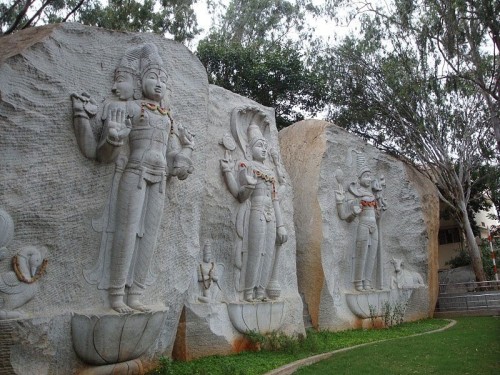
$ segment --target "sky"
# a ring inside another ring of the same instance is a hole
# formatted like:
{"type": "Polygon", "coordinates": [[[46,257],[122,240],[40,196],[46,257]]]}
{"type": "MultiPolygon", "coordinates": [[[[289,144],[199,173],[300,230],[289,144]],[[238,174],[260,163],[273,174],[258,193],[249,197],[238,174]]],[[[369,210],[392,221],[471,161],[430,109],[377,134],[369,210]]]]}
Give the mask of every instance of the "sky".
{"type": "MultiPolygon", "coordinates": [[[[333,25],[333,22],[325,18],[315,19],[311,18],[310,22],[315,24],[316,30],[316,34],[321,37],[326,39],[331,38],[335,35],[338,37],[343,37],[356,30],[357,24],[355,21],[348,26],[343,26],[333,25]]],[[[207,0],[198,0],[193,7],[197,17],[198,27],[203,29],[203,32],[196,36],[194,40],[189,43],[188,46],[192,51],[196,50],[197,45],[199,41],[206,37],[212,24],[212,18],[208,11],[207,0]]],[[[322,5],[325,0],[314,0],[315,5],[322,5]]],[[[230,0],[222,0],[223,3],[227,5],[230,0]]]]}

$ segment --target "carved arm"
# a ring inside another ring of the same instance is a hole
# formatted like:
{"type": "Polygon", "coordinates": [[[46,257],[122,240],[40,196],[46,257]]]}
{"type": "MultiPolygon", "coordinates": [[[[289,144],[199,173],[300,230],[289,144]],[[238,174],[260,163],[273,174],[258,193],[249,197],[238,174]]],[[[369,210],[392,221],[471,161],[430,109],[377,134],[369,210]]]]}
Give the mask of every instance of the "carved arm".
{"type": "Polygon", "coordinates": [[[92,130],[89,118],[95,116],[97,107],[95,102],[88,94],[84,93],[80,95],[72,93],[71,96],[73,108],[73,125],[76,138],[80,150],[84,156],[90,159],[96,159],[96,151],[97,143],[92,130]]]}

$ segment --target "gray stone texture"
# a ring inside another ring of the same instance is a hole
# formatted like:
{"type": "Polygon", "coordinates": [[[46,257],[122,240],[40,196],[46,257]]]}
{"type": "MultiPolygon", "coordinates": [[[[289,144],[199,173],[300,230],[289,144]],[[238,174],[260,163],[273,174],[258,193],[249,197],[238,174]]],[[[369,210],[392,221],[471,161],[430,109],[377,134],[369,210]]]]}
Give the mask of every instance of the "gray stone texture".
{"type": "Polygon", "coordinates": [[[437,296],[437,237],[439,225],[437,192],[433,184],[412,168],[366,144],[357,137],[332,124],[317,120],[305,120],[280,131],[280,142],[284,164],[290,176],[294,191],[295,232],[297,237],[297,272],[300,292],[304,295],[313,325],[318,328],[336,330],[361,326],[365,324],[347,307],[346,294],[367,293],[354,291],[352,273],[352,257],[355,245],[356,222],[348,223],[338,217],[334,191],[337,187],[334,171],[342,169],[346,184],[357,179],[354,160],[350,169],[348,166],[349,149],[362,149],[374,176],[384,175],[387,183],[384,193],[388,208],[382,216],[381,227],[383,260],[384,290],[389,290],[391,278],[394,274],[394,268],[389,261],[393,257],[403,259],[407,270],[417,272],[422,276],[425,287],[414,289],[405,317],[409,320],[432,316],[437,296]]]}
{"type": "MultiPolygon", "coordinates": [[[[104,164],[85,158],[79,150],[73,129],[71,93],[87,92],[100,105],[111,96],[114,71],[127,48],[142,43],[155,43],[169,75],[167,101],[175,121],[195,133],[194,172],[184,182],[171,177],[167,181],[167,196],[151,270],[157,280],[145,290],[143,303],[168,306],[169,310],[157,339],[141,358],[145,370],[161,355],[171,355],[183,304],[196,298],[199,289],[193,276],[201,259],[201,248],[205,239],[211,241],[214,258],[225,265],[224,275],[219,282],[226,301],[237,301],[232,264],[234,229],[233,221],[237,203],[225,187],[219,164],[225,150],[217,143],[229,130],[230,110],[239,105],[258,105],[250,100],[209,84],[205,70],[197,58],[184,46],[156,35],[118,32],[68,23],[29,29],[0,39],[0,147],[2,154],[0,165],[0,207],[11,215],[15,225],[15,233],[5,255],[10,258],[22,247],[29,245],[44,247],[48,261],[47,272],[38,282],[40,291],[23,308],[25,320],[0,322],[9,326],[9,332],[1,331],[0,360],[15,374],[69,374],[86,368],[73,351],[71,336],[71,313],[98,315],[110,312],[106,290],[99,290],[84,279],[83,272],[95,266],[102,234],[92,229],[92,220],[102,216],[114,173],[114,164],[104,164]]],[[[280,282],[286,311],[281,330],[287,333],[303,333],[302,304],[297,288],[293,218],[292,189],[289,181],[281,203],[289,240],[282,248],[280,260],[280,282]]],[[[228,349],[242,337],[231,328],[222,335],[202,313],[192,319],[205,319],[206,335],[203,342],[226,342],[228,349]]],[[[279,145],[273,109],[262,107],[272,119],[271,136],[274,144],[279,145]]],[[[215,326],[231,325],[225,312],[215,326]]],[[[199,356],[208,354],[201,349],[187,347],[199,356]]],[[[0,273],[9,270],[8,262],[1,261],[0,273]]],[[[96,137],[101,129],[95,126],[96,137]]]]}

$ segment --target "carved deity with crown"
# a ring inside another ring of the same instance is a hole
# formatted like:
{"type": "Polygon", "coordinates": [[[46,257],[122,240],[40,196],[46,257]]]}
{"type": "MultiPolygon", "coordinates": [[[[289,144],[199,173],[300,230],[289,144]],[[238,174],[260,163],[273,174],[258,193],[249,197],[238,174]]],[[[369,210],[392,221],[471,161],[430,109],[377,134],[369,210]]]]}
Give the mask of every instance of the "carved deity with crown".
{"type": "Polygon", "coordinates": [[[228,190],[240,203],[236,221],[237,238],[235,248],[235,265],[240,273],[238,291],[242,293],[242,300],[249,302],[263,301],[277,298],[280,293],[280,288],[277,282],[277,266],[279,246],[287,241],[287,234],[282,217],[279,196],[279,186],[285,182],[277,152],[271,148],[263,133],[269,125],[265,115],[256,108],[238,108],[233,111],[231,122],[232,138],[228,134],[223,142],[227,149],[225,158],[220,160],[220,165],[228,190]],[[237,140],[245,159],[237,161],[232,160],[229,150],[236,148],[232,139],[237,140]]]}

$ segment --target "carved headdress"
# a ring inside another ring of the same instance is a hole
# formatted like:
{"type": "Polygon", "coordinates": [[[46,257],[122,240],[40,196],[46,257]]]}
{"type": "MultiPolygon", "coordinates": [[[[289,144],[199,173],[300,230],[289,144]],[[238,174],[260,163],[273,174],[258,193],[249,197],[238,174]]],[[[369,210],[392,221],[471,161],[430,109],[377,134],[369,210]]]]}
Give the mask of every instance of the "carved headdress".
{"type": "Polygon", "coordinates": [[[155,44],[144,44],[141,49],[140,62],[140,70],[141,78],[143,77],[144,73],[150,69],[157,69],[162,71],[168,76],[167,72],[163,65],[163,61],[155,44]]]}
{"type": "Polygon", "coordinates": [[[142,46],[138,46],[127,49],[125,54],[120,61],[120,63],[115,70],[115,80],[120,72],[124,72],[129,74],[133,76],[136,86],[134,89],[133,98],[137,100],[141,98],[142,94],[138,81],[139,75],[139,65],[141,57],[142,50],[142,46]]]}
{"type": "Polygon", "coordinates": [[[366,172],[370,172],[371,170],[366,163],[366,160],[365,155],[359,153],[357,154],[356,165],[358,178],[359,178],[366,172]]]}
{"type": "Polygon", "coordinates": [[[265,113],[257,107],[248,106],[236,108],[232,111],[231,120],[231,132],[233,137],[243,152],[247,160],[252,160],[250,148],[257,140],[266,140],[265,134],[269,134],[269,121],[265,113]]]}
{"type": "Polygon", "coordinates": [[[120,71],[124,71],[137,76],[139,71],[139,62],[141,57],[142,51],[142,46],[136,47],[128,48],[121,60],[119,66],[115,69],[115,74],[120,71]]]}

